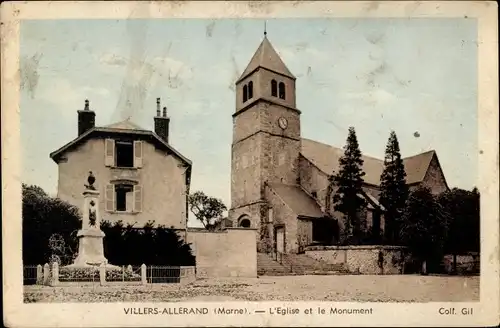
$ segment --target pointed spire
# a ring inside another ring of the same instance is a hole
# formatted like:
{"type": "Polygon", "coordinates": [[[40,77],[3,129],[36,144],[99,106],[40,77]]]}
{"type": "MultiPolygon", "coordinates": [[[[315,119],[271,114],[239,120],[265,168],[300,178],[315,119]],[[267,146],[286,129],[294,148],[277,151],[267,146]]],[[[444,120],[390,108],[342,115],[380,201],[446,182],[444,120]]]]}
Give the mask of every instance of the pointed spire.
{"type": "Polygon", "coordinates": [[[271,44],[266,35],[268,31],[266,31],[263,39],[257,50],[250,61],[250,62],[236,83],[237,83],[245,78],[258,68],[265,68],[269,70],[288,77],[292,79],[295,79],[294,75],[288,69],[274,48],[271,44]]]}
{"type": "Polygon", "coordinates": [[[268,36],[267,35],[267,22],[265,19],[264,24],[264,37],[268,36]]]}

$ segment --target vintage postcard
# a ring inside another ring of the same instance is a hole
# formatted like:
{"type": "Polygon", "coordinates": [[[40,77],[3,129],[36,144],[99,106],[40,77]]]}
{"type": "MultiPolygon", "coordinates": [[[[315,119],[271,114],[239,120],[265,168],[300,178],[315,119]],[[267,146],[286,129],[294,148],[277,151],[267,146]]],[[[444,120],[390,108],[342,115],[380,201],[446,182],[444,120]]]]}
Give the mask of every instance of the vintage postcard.
{"type": "Polygon", "coordinates": [[[499,185],[498,38],[497,3],[485,1],[436,2],[234,1],[165,1],[3,2],[1,7],[2,77],[2,208],[4,325],[12,327],[282,326],[491,326],[499,324],[499,185]]]}

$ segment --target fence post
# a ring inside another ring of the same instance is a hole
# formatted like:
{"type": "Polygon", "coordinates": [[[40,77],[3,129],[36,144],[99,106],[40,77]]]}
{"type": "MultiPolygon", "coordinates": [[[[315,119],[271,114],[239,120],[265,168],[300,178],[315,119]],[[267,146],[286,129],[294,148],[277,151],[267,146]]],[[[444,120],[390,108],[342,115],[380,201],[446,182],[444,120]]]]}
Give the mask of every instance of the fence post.
{"type": "Polygon", "coordinates": [[[59,282],[59,266],[57,262],[53,262],[52,267],[52,275],[51,286],[56,286],[59,282]]]}
{"type": "Polygon", "coordinates": [[[43,268],[43,283],[44,285],[48,285],[49,284],[50,268],[48,263],[46,263],[43,268]]]}
{"type": "Polygon", "coordinates": [[[141,281],[143,285],[146,285],[147,283],[147,279],[146,266],[147,265],[143,264],[141,266],[141,281]]]}
{"type": "Polygon", "coordinates": [[[43,284],[43,268],[40,264],[38,265],[37,265],[36,282],[36,284],[40,285],[43,284]]]}
{"type": "Polygon", "coordinates": [[[101,286],[105,285],[106,281],[106,272],[105,265],[106,264],[102,263],[101,264],[99,267],[100,284],[101,286]]]}

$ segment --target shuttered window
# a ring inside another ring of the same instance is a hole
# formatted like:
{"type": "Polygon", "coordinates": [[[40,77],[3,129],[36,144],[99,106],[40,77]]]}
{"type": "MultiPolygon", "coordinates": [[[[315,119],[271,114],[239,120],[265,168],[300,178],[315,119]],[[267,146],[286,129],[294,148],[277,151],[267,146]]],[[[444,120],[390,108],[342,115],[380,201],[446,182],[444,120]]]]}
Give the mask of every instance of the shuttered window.
{"type": "Polygon", "coordinates": [[[143,143],[140,141],[134,141],[134,167],[137,168],[141,168],[143,164],[143,143]]]}
{"type": "Polygon", "coordinates": [[[115,165],[115,143],[113,139],[105,139],[105,166],[106,166],[110,167],[115,165]]]}
{"type": "Polygon", "coordinates": [[[108,184],[107,186],[106,184],[105,197],[105,207],[106,211],[111,212],[115,211],[116,206],[115,205],[116,200],[115,199],[115,186],[112,184],[108,184]]]}
{"type": "Polygon", "coordinates": [[[143,189],[141,185],[135,185],[134,188],[134,212],[142,212],[143,198],[143,189]]]}

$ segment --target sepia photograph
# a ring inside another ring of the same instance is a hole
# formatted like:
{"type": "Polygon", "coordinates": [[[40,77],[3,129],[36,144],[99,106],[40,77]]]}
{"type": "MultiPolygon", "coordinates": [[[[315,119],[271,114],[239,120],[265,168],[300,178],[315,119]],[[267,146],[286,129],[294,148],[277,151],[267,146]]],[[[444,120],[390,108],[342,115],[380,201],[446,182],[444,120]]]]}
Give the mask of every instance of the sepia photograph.
{"type": "MultiPolygon", "coordinates": [[[[236,1],[233,8],[250,10],[254,14],[209,15],[224,5],[207,2],[206,16],[198,2],[166,2],[150,3],[110,3],[103,12],[115,10],[121,14],[98,18],[76,14],[40,19],[33,17],[17,21],[17,72],[15,108],[2,102],[2,131],[5,124],[4,111],[17,112],[18,148],[16,178],[18,217],[4,217],[3,231],[19,231],[21,293],[22,305],[65,304],[73,307],[115,303],[120,316],[232,316],[242,326],[245,315],[292,318],[309,312],[288,302],[322,302],[308,314],[326,318],[317,325],[332,325],[328,316],[363,316],[367,326],[377,304],[434,304],[433,315],[459,322],[482,312],[485,267],[498,271],[498,168],[482,171],[484,156],[498,160],[498,97],[488,93],[494,100],[488,130],[482,125],[481,104],[481,40],[479,19],[468,15],[411,15],[418,6],[404,10],[405,16],[390,15],[375,3],[359,1],[358,6],[381,13],[377,15],[277,15],[279,5],[300,12],[301,2],[269,4],[236,1]],[[273,306],[245,307],[244,302],[272,302],[273,306]],[[198,14],[190,16],[187,8],[196,8],[198,14]],[[492,247],[484,254],[486,239],[492,247]]],[[[99,11],[99,2],[88,3],[84,13],[99,11]]],[[[498,297],[498,276],[490,288],[498,297]]],[[[8,136],[2,132],[2,145],[13,142],[8,136]]],[[[6,42],[7,26],[3,26],[2,43],[6,42]]],[[[277,325],[264,320],[254,325],[277,325]]],[[[2,81],[2,96],[7,87],[2,81]]]]}

